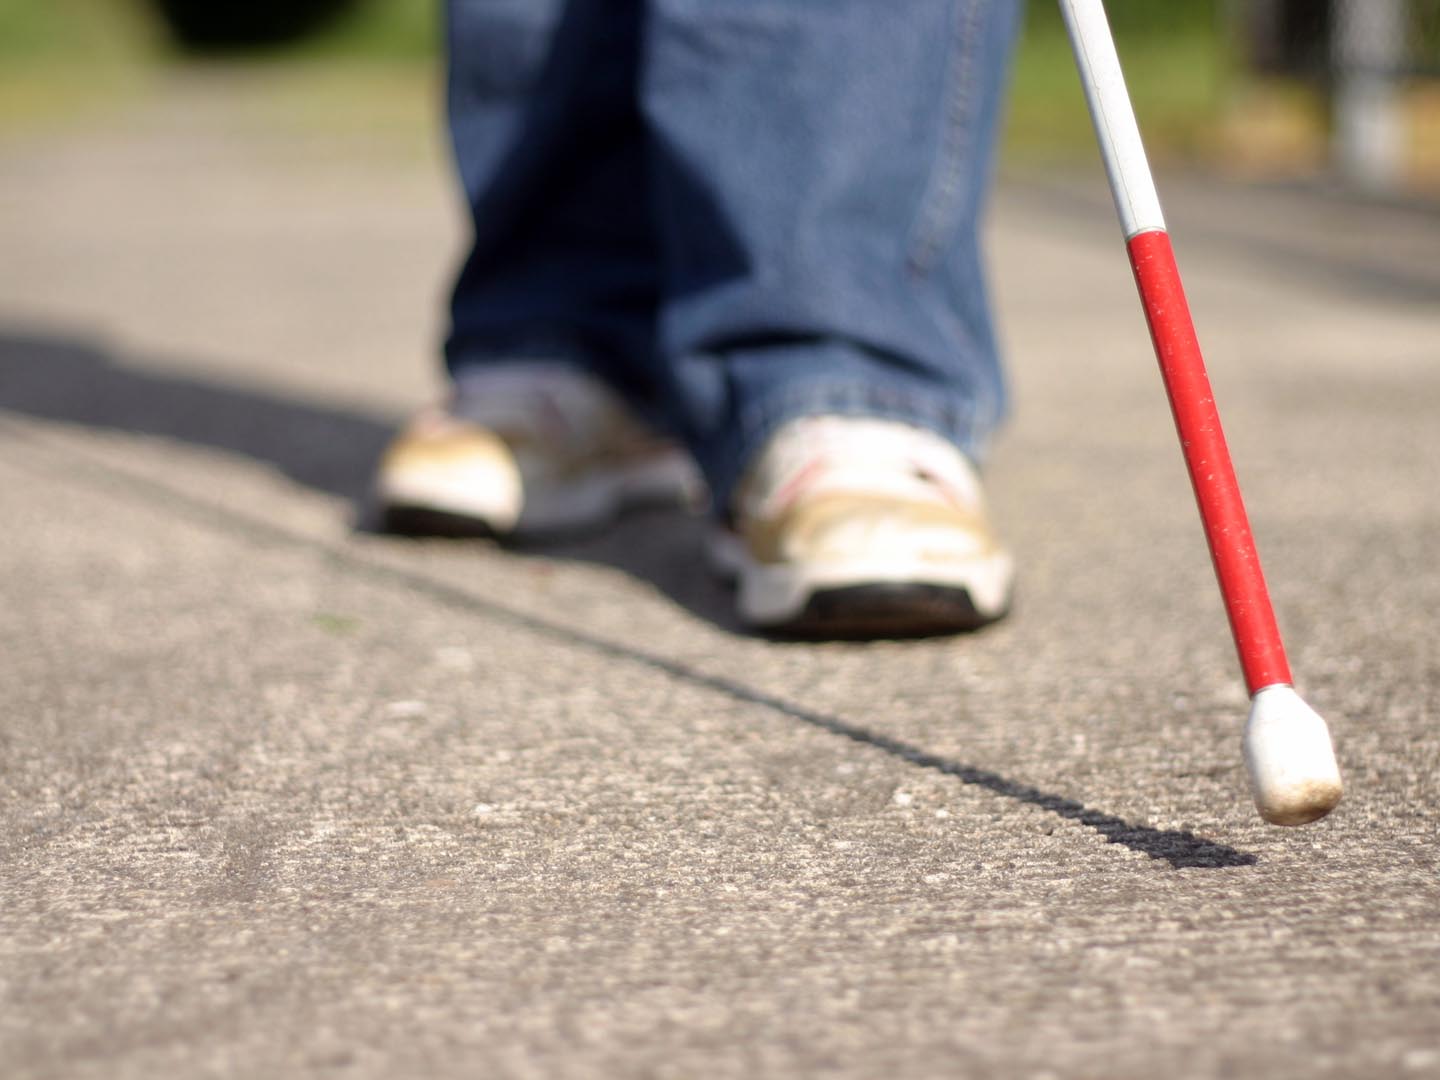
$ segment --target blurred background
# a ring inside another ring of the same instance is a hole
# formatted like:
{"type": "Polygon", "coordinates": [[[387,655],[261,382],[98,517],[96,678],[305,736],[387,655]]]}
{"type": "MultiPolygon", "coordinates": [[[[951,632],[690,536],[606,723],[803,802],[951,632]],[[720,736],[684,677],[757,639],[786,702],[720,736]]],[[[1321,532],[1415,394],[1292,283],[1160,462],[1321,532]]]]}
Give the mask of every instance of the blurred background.
{"type": "MultiPolygon", "coordinates": [[[[1152,155],[1162,164],[1178,163],[1245,178],[1333,183],[1364,191],[1433,197],[1440,194],[1440,0],[1111,0],[1108,6],[1152,155]]],[[[438,0],[0,0],[0,134],[90,119],[140,100],[168,78],[207,69],[241,77],[252,70],[266,75],[264,90],[295,122],[320,112],[327,122],[396,126],[434,120],[433,80],[440,36],[438,0]]],[[[1007,149],[1012,165],[1045,165],[1094,153],[1056,5],[1032,2],[1015,75],[1007,149]]]]}
{"type": "MultiPolygon", "coordinates": [[[[1107,7],[1151,155],[1163,165],[1181,163],[1243,178],[1307,180],[1378,191],[1440,194],[1440,3],[1435,0],[1169,0],[1162,4],[1133,0],[1108,0],[1107,7]]],[[[1073,86],[1067,42],[1055,4],[1032,2],[1016,72],[1009,148],[1013,160],[1083,152],[1089,135],[1073,86]]]]}

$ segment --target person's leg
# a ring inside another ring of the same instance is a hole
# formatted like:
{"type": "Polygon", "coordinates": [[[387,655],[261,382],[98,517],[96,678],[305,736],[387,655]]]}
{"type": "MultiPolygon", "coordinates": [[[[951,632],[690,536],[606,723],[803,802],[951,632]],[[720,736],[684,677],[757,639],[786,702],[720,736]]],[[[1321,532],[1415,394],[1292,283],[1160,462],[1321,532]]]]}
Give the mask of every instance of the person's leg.
{"type": "Polygon", "coordinates": [[[640,0],[449,0],[450,116],[456,161],[473,220],[474,243],[454,289],[446,357],[452,388],[445,405],[420,412],[392,443],[377,470],[375,493],[380,520],[390,531],[532,535],[600,526],[630,502],[693,498],[697,485],[692,462],[635,415],[635,407],[656,413],[649,374],[659,270],[647,195],[650,180],[636,100],[637,64],[642,14],[640,0]]]}
{"type": "Polygon", "coordinates": [[[858,0],[650,0],[640,100],[650,130],[665,273],[659,338],[674,406],[722,506],[747,463],[781,425],[799,416],[833,414],[890,418],[933,430],[977,459],[1004,412],[1004,393],[981,268],[978,225],[1018,7],[1016,0],[908,0],[887,6],[858,0]]]}
{"type": "Polygon", "coordinates": [[[474,243],[453,291],[446,359],[452,376],[476,366],[525,358],[560,360],[590,370],[643,401],[658,287],[657,256],[647,194],[650,181],[636,97],[637,64],[643,13],[640,0],[448,0],[449,116],[454,153],[473,221],[474,243]]]}
{"type": "Polygon", "coordinates": [[[803,634],[872,636],[952,631],[988,623],[1009,608],[1011,561],[989,526],[973,465],[1004,412],[1004,390],[981,268],[978,229],[1007,60],[1018,16],[1016,0],[712,0],[651,0],[640,96],[651,136],[664,274],[658,340],[674,405],[733,532],[724,548],[738,574],[740,615],[755,626],[803,634]]]}

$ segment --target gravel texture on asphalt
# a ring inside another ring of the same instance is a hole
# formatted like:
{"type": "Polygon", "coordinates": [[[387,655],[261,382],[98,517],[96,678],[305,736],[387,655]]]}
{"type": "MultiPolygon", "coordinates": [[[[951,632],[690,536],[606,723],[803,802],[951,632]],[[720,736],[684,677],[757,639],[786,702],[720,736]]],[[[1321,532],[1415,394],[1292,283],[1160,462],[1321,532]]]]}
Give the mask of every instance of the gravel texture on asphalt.
{"type": "Polygon", "coordinates": [[[1002,183],[990,240],[1016,413],[986,472],[998,518],[1022,568],[1014,617],[978,635],[903,643],[797,645],[739,633],[724,589],[705,570],[702,522],[674,512],[637,515],[602,537],[510,552],[479,542],[406,542],[356,531],[357,501],[387,432],[434,389],[440,294],[462,236],[440,155],[392,133],[270,123],[261,83],[234,77],[187,81],[103,127],[9,141],[0,163],[0,957],[0,1073],[17,1077],[1139,1077],[1440,1076],[1440,668],[1435,660],[1440,439],[1440,217],[1303,193],[1161,177],[1195,314],[1301,691],[1332,723],[1349,795],[1329,821],[1295,831],[1263,826],[1249,805],[1238,745],[1246,702],[1128,269],[1096,168],[1002,183]]]}

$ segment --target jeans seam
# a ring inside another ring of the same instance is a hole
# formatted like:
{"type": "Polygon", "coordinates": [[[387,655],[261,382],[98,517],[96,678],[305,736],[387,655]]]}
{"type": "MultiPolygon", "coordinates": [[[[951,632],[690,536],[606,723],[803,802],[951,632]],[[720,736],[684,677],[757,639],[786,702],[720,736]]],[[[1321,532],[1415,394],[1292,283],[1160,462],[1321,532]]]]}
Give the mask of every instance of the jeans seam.
{"type": "Polygon", "coordinates": [[[933,270],[948,237],[953,234],[959,220],[958,209],[964,205],[969,171],[965,164],[975,142],[974,118],[977,95],[974,74],[982,10],[986,0],[957,0],[952,28],[953,46],[946,68],[946,91],[942,131],[934,168],[923,198],[907,256],[907,262],[912,272],[922,276],[933,270]]]}

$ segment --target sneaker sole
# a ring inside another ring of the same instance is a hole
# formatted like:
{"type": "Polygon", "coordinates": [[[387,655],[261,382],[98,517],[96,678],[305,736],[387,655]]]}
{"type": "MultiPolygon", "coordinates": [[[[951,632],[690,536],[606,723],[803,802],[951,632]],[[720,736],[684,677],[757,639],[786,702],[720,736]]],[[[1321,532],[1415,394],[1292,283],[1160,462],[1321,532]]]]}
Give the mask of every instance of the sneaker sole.
{"type": "Polygon", "coordinates": [[[420,483],[393,483],[377,492],[375,502],[380,530],[398,535],[461,538],[527,539],[582,533],[605,527],[627,510],[647,506],[696,506],[702,489],[696,470],[686,457],[674,455],[626,468],[593,473],[581,482],[551,492],[527,505],[514,525],[496,525],[509,516],[494,512],[467,497],[468,493],[420,483]]]}
{"type": "Polygon", "coordinates": [[[737,605],[741,619],[757,629],[784,636],[845,638],[926,636],[971,631],[1002,618],[1010,609],[1013,569],[1009,556],[1002,553],[957,565],[938,567],[931,563],[808,567],[759,565],[743,558],[739,561],[737,605]]]}
{"type": "Polygon", "coordinates": [[[799,615],[781,624],[764,628],[776,636],[809,639],[856,639],[922,637],[973,631],[999,618],[1006,612],[985,615],[976,607],[967,589],[923,584],[867,584],[824,590],[812,594],[799,615]]]}
{"type": "Polygon", "coordinates": [[[375,531],[391,535],[414,537],[435,537],[453,539],[494,539],[500,535],[486,520],[467,514],[448,511],[418,504],[392,503],[378,507],[375,531]]]}

